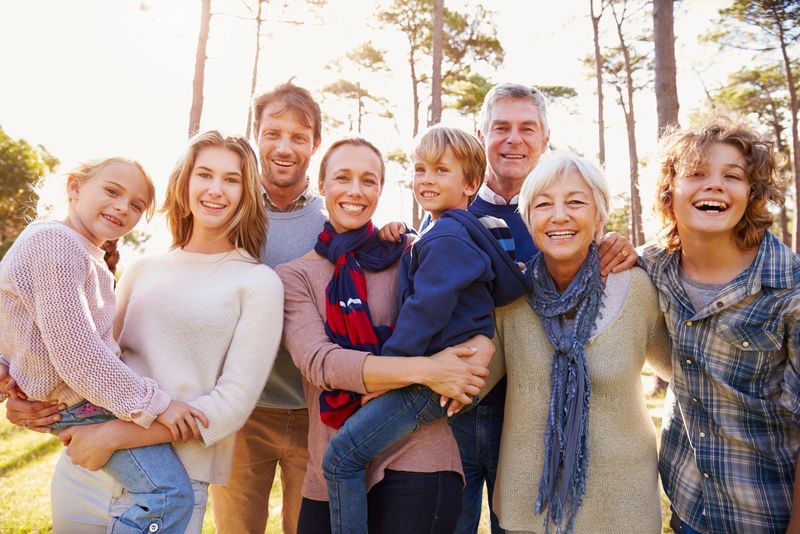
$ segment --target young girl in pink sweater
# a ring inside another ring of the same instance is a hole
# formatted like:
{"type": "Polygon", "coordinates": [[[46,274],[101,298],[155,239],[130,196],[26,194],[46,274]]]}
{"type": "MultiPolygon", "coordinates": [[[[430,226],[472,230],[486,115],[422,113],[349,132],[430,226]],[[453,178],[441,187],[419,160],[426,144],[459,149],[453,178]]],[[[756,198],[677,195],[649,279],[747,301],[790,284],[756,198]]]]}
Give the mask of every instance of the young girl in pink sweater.
{"type": "MultiPolygon", "coordinates": [[[[0,264],[0,352],[6,356],[9,373],[21,395],[32,400],[55,400],[64,405],[58,421],[49,426],[55,434],[73,425],[91,424],[116,418],[131,421],[147,429],[154,420],[170,428],[176,439],[200,437],[195,417],[208,424],[203,412],[185,403],[172,400],[152,379],[140,376],[121,362],[119,348],[112,334],[115,309],[114,277],[103,257],[114,253],[106,246],[131,231],[143,214],[152,215],[154,203],[154,184],[144,169],[135,161],[115,157],[81,165],[67,174],[68,211],[65,219],[34,222],[23,231],[0,264]]],[[[117,451],[103,468],[136,498],[133,506],[111,522],[111,532],[120,533],[150,531],[183,532],[191,516],[195,500],[187,473],[169,443],[147,447],[117,451]]]]}

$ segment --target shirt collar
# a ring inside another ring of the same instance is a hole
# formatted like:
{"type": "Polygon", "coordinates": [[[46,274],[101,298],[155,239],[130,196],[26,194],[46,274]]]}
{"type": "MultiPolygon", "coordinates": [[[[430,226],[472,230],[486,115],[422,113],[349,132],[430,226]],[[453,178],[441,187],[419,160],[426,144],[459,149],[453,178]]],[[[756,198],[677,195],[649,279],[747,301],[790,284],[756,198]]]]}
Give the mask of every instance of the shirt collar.
{"type": "Polygon", "coordinates": [[[277,212],[289,212],[298,210],[308,205],[308,203],[312,200],[314,196],[310,189],[310,183],[304,190],[283,209],[279,209],[271,200],[266,190],[262,185],[262,189],[266,207],[268,211],[277,212]]]}
{"type": "MultiPolygon", "coordinates": [[[[795,280],[800,272],[800,258],[784,245],[770,232],[766,231],[760,243],[758,252],[754,261],[746,270],[734,279],[740,281],[753,292],[757,292],[763,286],[781,289],[793,288],[795,280]]],[[[644,248],[641,255],[641,260],[645,263],[653,263],[652,278],[660,281],[668,272],[676,276],[680,268],[679,263],[680,255],[679,251],[669,251],[655,244],[651,244],[644,248]]]]}
{"type": "Polygon", "coordinates": [[[516,205],[519,201],[519,194],[513,196],[510,202],[508,202],[501,196],[496,193],[485,183],[479,188],[478,197],[487,202],[494,205],[516,205]]]}

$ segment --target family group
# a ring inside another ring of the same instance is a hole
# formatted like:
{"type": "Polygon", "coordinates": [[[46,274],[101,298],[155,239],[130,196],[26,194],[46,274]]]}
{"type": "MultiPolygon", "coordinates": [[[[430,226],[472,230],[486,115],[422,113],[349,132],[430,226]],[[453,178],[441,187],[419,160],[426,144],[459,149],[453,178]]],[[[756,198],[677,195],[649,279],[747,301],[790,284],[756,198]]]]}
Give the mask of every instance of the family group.
{"type": "Polygon", "coordinates": [[[657,240],[636,250],[624,236],[604,233],[612,199],[602,167],[573,153],[551,152],[546,100],[536,88],[510,83],[497,85],[486,94],[475,135],[450,126],[434,126],[416,138],[412,152],[414,197],[427,214],[419,230],[397,221],[378,228],[371,223],[387,177],[383,155],[372,142],[356,137],[335,140],[323,153],[317,180],[309,177],[309,162],[321,145],[322,110],[309,91],[288,81],[253,101],[254,140],[209,131],[193,136],[170,175],[161,209],[173,240],[169,252],[138,258],[116,279],[117,241],[155,211],[155,188],[148,172],[137,162],[120,156],[88,162],[65,173],[66,216],[32,221],[0,262],[0,391],[9,421],[33,431],[54,433],[65,444],[51,481],[52,520],[54,533],[200,533],[209,497],[218,533],[264,533],[269,513],[269,493],[280,467],[283,532],[294,534],[477,533],[484,485],[488,491],[492,533],[661,533],[661,484],[669,500],[676,533],[800,533],[800,498],[794,495],[800,439],[800,259],[768,230],[784,198],[773,145],[743,119],[715,114],[691,128],[672,127],[661,139],[655,204],[662,226],[657,240]],[[668,385],[659,446],[640,377],[646,362],[668,385]]]}

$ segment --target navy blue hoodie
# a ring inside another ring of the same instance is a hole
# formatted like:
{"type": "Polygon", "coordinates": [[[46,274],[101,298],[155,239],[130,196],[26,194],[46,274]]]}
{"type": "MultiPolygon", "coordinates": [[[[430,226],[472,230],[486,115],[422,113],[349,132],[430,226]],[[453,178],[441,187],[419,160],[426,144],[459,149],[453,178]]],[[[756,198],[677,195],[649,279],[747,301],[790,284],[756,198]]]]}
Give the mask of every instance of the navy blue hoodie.
{"type": "Polygon", "coordinates": [[[394,332],[383,346],[382,354],[414,356],[433,354],[447,347],[461,343],[480,333],[490,338],[494,335],[493,309],[508,304],[530,291],[528,281],[515,263],[476,216],[464,210],[454,209],[445,211],[422,235],[402,257],[398,293],[400,309],[394,332]]]}

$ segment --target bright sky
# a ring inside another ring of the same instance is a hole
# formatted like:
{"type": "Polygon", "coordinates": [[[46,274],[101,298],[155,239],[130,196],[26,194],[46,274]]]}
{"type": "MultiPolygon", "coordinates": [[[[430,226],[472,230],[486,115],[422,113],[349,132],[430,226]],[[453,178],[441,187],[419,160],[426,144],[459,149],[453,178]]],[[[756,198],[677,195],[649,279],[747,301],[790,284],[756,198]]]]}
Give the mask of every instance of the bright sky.
{"type": "MultiPolygon", "coordinates": [[[[62,161],[62,171],[81,160],[108,155],[125,155],[142,161],[162,188],[167,175],[185,144],[200,11],[200,0],[0,0],[0,124],[10,136],[45,146],[62,161]]],[[[397,127],[368,115],[363,133],[387,152],[411,144],[411,99],[404,37],[396,31],[379,28],[365,2],[332,0],[313,17],[301,1],[283,2],[272,0],[263,30],[259,88],[269,88],[292,77],[322,98],[321,88],[340,76],[362,81],[370,90],[387,98],[395,109],[397,127]],[[394,72],[373,76],[351,70],[342,75],[325,66],[367,40],[387,51],[387,60],[394,72]],[[306,20],[304,25],[291,24],[291,20],[306,20]]],[[[593,50],[587,0],[556,3],[493,0],[490,5],[507,58],[498,73],[485,72],[492,80],[575,87],[579,96],[569,107],[551,106],[551,142],[562,149],[571,147],[591,157],[597,153],[594,84],[580,60],[593,50]]],[[[219,129],[229,133],[244,133],[255,42],[255,25],[240,0],[214,0],[206,69],[205,98],[201,129],[219,129]]],[[[741,57],[697,44],[697,35],[708,30],[719,8],[731,3],[727,0],[686,0],[676,5],[678,84],[682,120],[704,100],[700,78],[712,90],[744,63],[741,57]]],[[[607,169],[614,194],[628,189],[627,144],[622,113],[607,88],[607,169]]],[[[649,88],[636,98],[639,155],[646,157],[655,144],[655,100],[649,88]]],[[[395,183],[401,171],[393,169],[376,218],[379,223],[398,218],[410,219],[410,197],[395,183]]],[[[344,120],[348,113],[343,104],[328,97],[321,100],[323,111],[344,120]]],[[[473,121],[447,111],[443,120],[470,130],[473,121]]],[[[323,145],[346,132],[323,130],[323,145]]],[[[650,189],[643,178],[642,199],[649,206],[650,189]]],[[[464,0],[444,0],[447,6],[463,6],[464,0]]],[[[313,161],[308,174],[315,178],[318,159],[313,161]]],[[[164,245],[164,238],[153,238],[154,246],[164,245]]]]}

